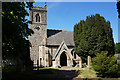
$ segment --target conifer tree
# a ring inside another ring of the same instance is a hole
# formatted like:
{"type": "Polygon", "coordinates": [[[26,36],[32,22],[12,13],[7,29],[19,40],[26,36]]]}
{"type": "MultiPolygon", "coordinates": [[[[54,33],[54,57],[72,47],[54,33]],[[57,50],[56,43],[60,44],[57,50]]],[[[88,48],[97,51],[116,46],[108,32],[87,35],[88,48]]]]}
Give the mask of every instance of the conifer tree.
{"type": "Polygon", "coordinates": [[[79,24],[74,25],[74,36],[75,48],[75,52],[80,56],[81,56],[84,61],[86,61],[87,56],[89,56],[94,57],[96,53],[100,53],[102,51],[109,51],[107,52],[111,54],[109,55],[113,55],[114,53],[114,43],[113,39],[112,30],[110,24],[110,22],[105,20],[106,19],[98,14],[97,13],[94,17],[94,15],[88,16],[86,17],[86,21],[82,20],[78,23],[79,24]]]}
{"type": "Polygon", "coordinates": [[[120,54],[120,42],[119,42],[115,44],[115,54],[120,54]]]}

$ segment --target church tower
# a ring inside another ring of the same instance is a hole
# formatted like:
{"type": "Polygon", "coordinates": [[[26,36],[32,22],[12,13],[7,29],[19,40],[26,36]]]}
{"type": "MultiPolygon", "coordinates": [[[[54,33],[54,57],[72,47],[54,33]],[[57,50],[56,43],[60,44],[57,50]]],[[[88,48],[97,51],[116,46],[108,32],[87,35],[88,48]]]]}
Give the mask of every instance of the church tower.
{"type": "Polygon", "coordinates": [[[33,62],[34,66],[40,65],[39,66],[42,64],[42,65],[46,65],[42,63],[45,63],[44,60],[45,49],[47,36],[47,7],[46,2],[44,6],[45,7],[36,7],[36,6],[31,8],[29,11],[29,20],[33,22],[30,24],[29,23],[29,28],[33,30],[34,31],[34,35],[33,33],[30,37],[29,35],[29,40],[32,46],[30,48],[30,55],[31,59],[33,62]]]}

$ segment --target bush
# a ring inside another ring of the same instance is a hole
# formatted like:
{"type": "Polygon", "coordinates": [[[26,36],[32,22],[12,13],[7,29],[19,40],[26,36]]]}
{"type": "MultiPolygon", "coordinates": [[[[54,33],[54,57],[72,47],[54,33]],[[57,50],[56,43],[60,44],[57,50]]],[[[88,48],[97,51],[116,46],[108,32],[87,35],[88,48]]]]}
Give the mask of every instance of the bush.
{"type": "Polygon", "coordinates": [[[96,58],[95,56],[92,60],[92,66],[95,71],[98,72],[98,75],[104,77],[120,77],[120,63],[118,62],[117,64],[117,58],[114,56],[108,56],[108,52],[107,51],[103,51],[99,54],[96,54],[96,58]]]}

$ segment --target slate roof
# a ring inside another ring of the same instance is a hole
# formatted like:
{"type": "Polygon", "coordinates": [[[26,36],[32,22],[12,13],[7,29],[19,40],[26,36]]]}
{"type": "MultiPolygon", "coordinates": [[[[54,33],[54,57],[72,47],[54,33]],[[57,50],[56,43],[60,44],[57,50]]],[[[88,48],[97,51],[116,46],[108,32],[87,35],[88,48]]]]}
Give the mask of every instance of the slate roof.
{"type": "Polygon", "coordinates": [[[73,33],[73,31],[69,31],[59,30],[55,30],[47,29],[47,45],[52,46],[56,46],[60,45],[60,44],[63,40],[67,46],[74,46],[73,33]]]}

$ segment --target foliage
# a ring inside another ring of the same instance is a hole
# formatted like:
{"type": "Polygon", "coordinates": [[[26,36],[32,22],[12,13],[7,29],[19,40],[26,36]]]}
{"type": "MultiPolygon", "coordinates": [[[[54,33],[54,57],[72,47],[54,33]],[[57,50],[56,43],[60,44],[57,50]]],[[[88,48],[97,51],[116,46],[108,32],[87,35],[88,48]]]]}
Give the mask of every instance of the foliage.
{"type": "Polygon", "coordinates": [[[22,62],[23,63],[28,64],[30,60],[29,49],[29,44],[30,44],[28,40],[27,41],[28,36],[32,34],[33,32],[32,30],[28,28],[28,23],[31,23],[24,17],[29,16],[29,15],[26,9],[24,8],[31,8],[33,4],[33,2],[25,2],[27,3],[21,2],[3,2],[2,5],[2,32],[3,30],[2,37],[2,54],[3,52],[2,56],[4,60],[7,59],[13,59],[17,61],[18,63],[22,62]]]}
{"type": "Polygon", "coordinates": [[[117,9],[119,16],[118,16],[120,19],[120,1],[118,1],[117,4],[117,8],[118,10],[117,9]]]}
{"type": "Polygon", "coordinates": [[[120,60],[120,57],[117,57],[117,60],[120,60]]]}
{"type": "Polygon", "coordinates": [[[96,58],[95,56],[92,60],[92,66],[95,71],[98,72],[98,75],[104,77],[120,77],[120,63],[118,62],[117,64],[117,58],[114,56],[110,56],[112,55],[108,56],[108,51],[102,51],[101,54],[96,54],[96,58]]]}
{"type": "Polygon", "coordinates": [[[16,66],[4,66],[6,67],[2,67],[2,72],[16,72],[16,68],[17,70],[16,66]]]}
{"type": "Polygon", "coordinates": [[[115,54],[120,54],[120,42],[118,43],[116,43],[115,46],[115,54]]]}
{"type": "Polygon", "coordinates": [[[105,50],[109,52],[109,54],[114,54],[114,44],[112,32],[112,28],[110,26],[110,22],[105,20],[106,19],[98,14],[97,14],[94,16],[95,15],[87,16],[86,21],[82,20],[80,20],[80,22],[78,24],[74,25],[74,36],[75,48],[74,46],[75,52],[84,60],[82,61],[86,61],[88,55],[89,56],[94,57],[95,55],[95,53],[100,53],[100,51],[105,51],[105,50]]]}

